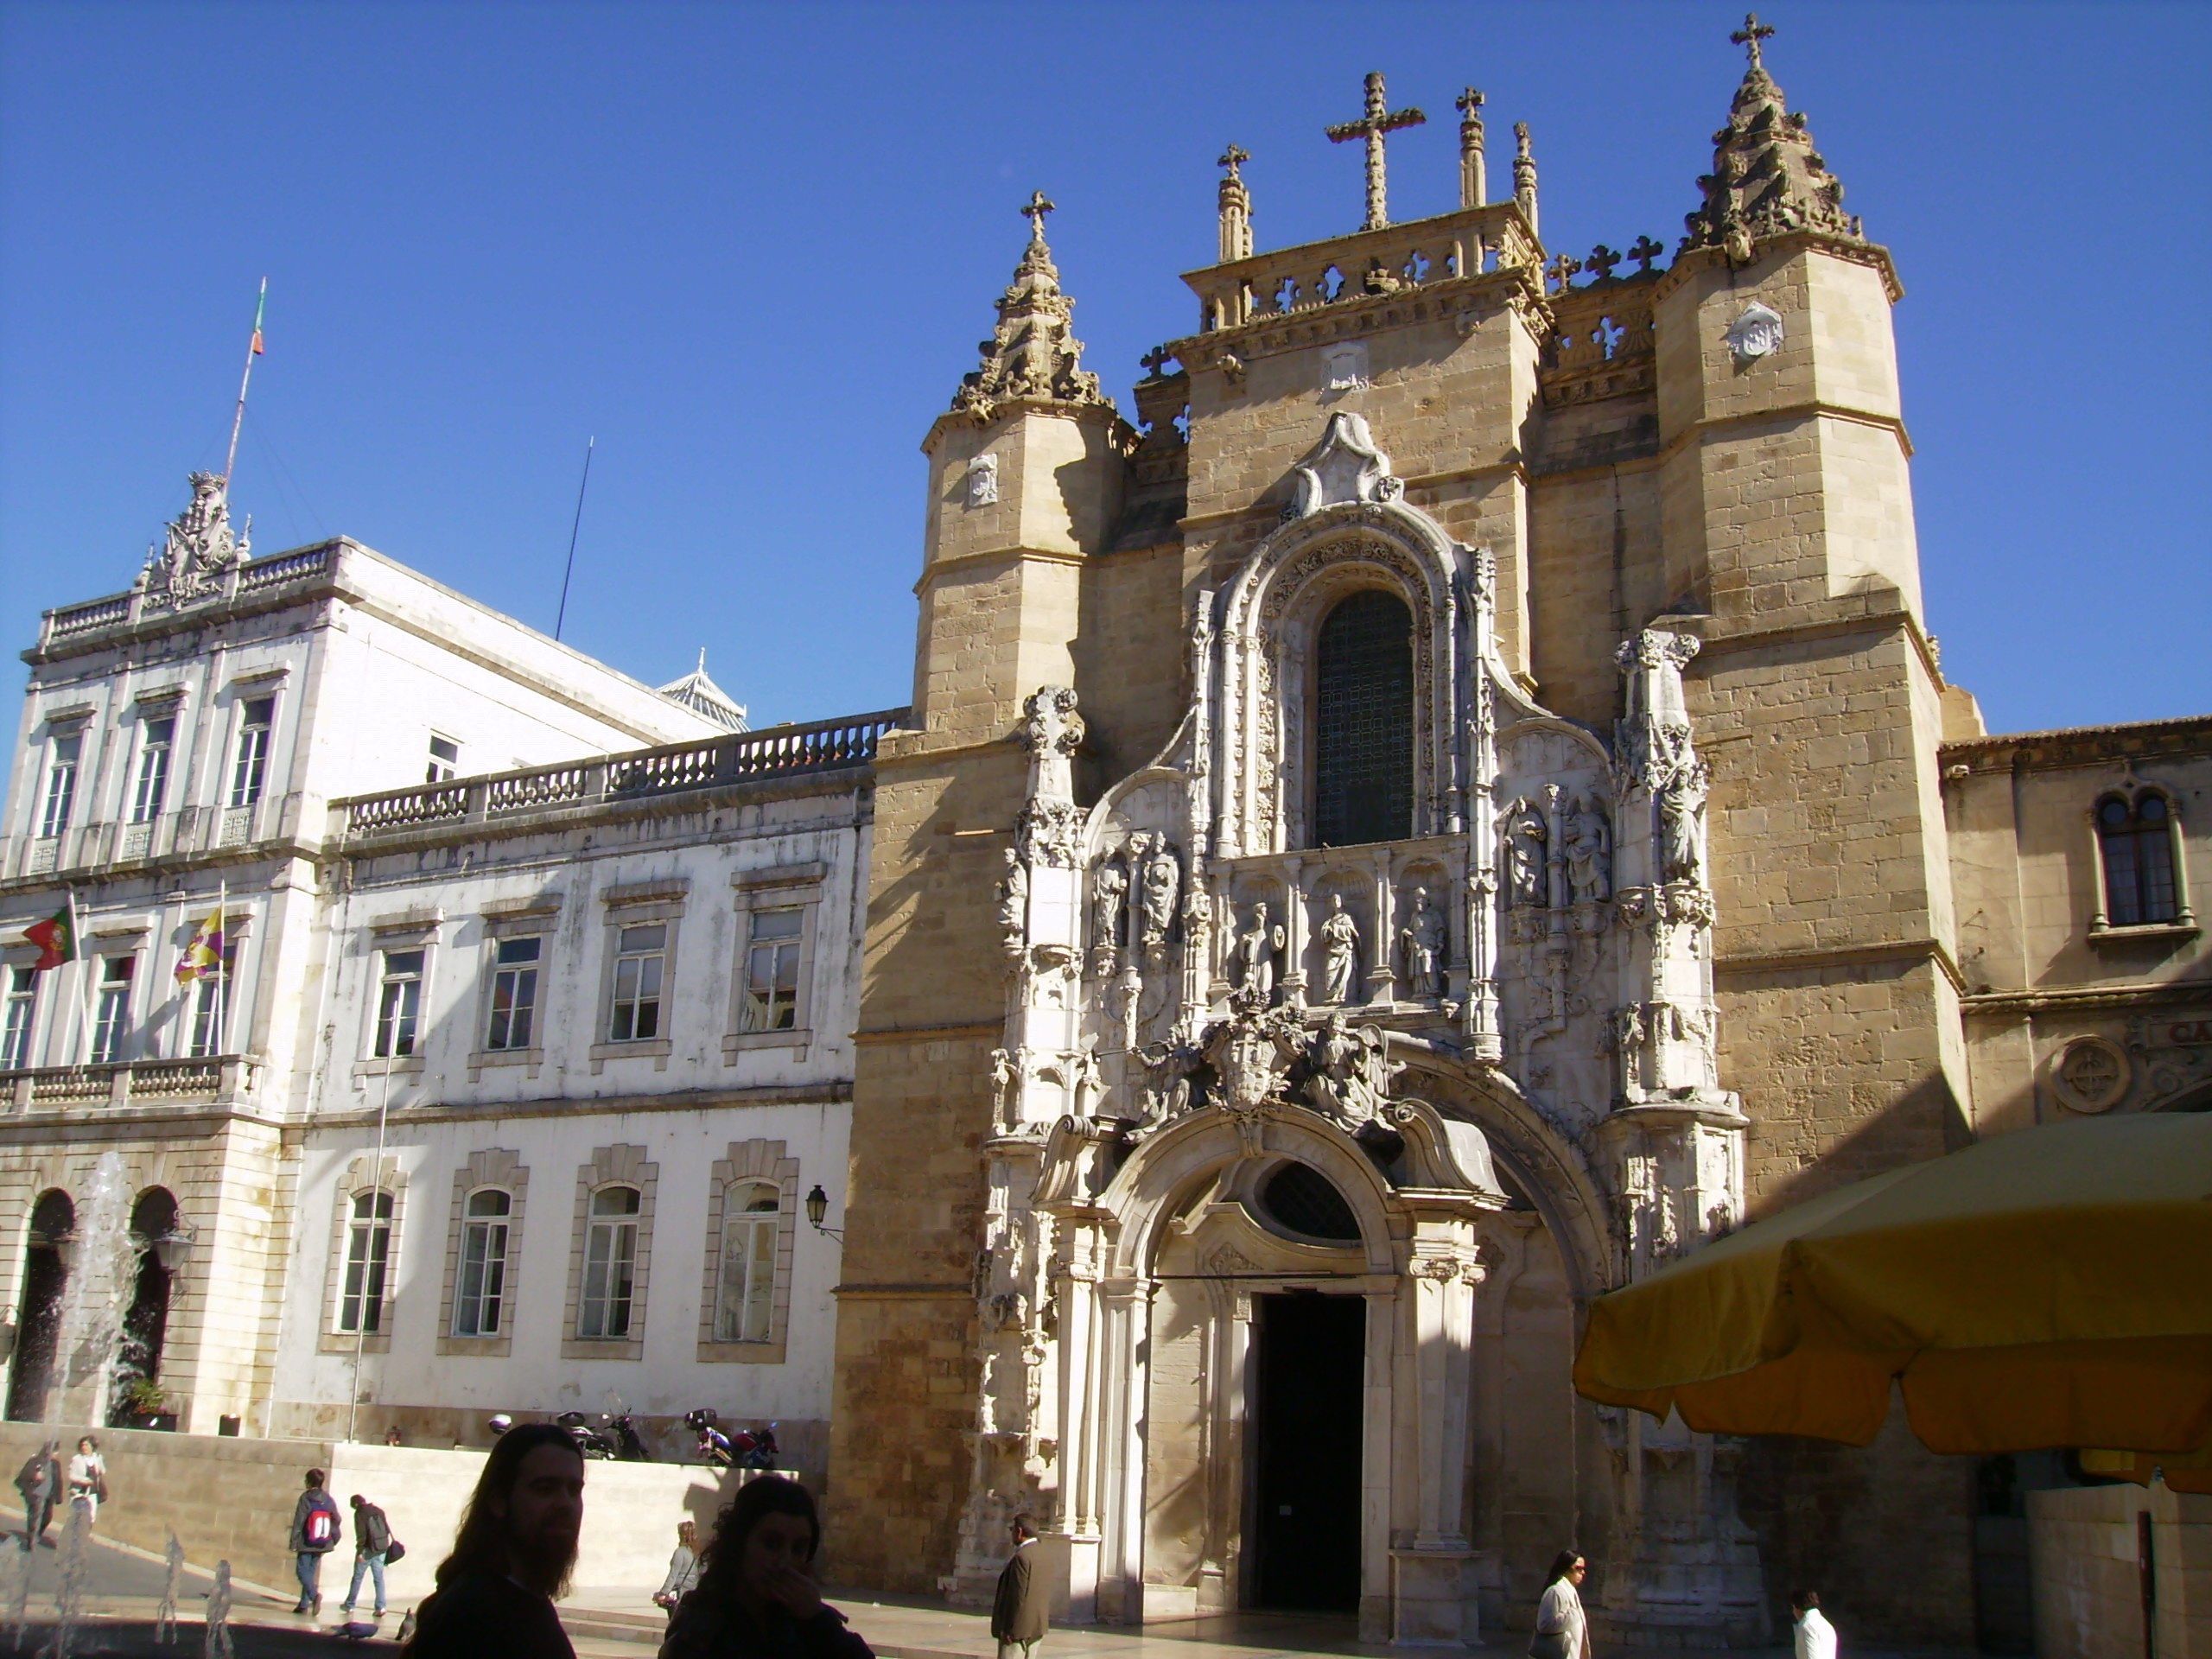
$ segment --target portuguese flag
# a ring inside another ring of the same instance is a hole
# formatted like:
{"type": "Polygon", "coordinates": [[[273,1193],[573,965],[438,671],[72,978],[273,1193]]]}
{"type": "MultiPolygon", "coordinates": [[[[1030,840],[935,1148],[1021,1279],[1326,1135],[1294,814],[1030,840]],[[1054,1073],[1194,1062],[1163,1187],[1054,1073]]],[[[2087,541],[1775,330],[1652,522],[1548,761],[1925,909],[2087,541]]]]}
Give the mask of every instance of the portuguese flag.
{"type": "Polygon", "coordinates": [[[24,930],[24,941],[39,946],[41,955],[32,965],[33,972],[54,969],[76,956],[76,931],[71,909],[67,906],[24,930]]]}

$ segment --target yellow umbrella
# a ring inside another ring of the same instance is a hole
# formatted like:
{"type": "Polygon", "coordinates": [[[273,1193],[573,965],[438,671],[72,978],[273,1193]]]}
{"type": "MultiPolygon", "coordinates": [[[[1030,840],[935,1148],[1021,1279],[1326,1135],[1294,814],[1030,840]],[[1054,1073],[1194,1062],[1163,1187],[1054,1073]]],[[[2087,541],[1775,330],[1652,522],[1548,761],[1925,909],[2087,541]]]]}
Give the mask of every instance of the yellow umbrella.
{"type": "Polygon", "coordinates": [[[1914,1431],[1933,1451],[1979,1453],[2071,1446],[2160,1453],[2193,1451],[2212,1439],[2212,1114],[2175,1114],[2088,1120],[1998,1135],[1955,1154],[1894,1170],[1818,1197],[1740,1230],[1592,1305],[1573,1378],[1585,1397],[1664,1414],[1674,1408],[1693,1429],[1730,1433],[1792,1433],[1863,1445],[1874,1439],[1897,1380],[1914,1431]]]}

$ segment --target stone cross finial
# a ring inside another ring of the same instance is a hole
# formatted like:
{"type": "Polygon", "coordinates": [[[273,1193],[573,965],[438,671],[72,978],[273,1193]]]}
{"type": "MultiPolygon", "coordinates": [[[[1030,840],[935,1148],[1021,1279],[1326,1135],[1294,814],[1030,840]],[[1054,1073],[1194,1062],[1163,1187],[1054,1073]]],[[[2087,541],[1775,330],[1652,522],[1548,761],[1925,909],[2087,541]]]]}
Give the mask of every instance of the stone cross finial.
{"type": "Polygon", "coordinates": [[[1644,233],[1626,252],[1639,262],[1640,269],[1639,274],[1649,274],[1654,259],[1664,251],[1663,245],[1644,233]]]}
{"type": "Polygon", "coordinates": [[[1227,169],[1228,177],[1231,180],[1241,179],[1237,169],[1242,163],[1250,159],[1249,154],[1231,142],[1216,164],[1227,169]]]}
{"type": "Polygon", "coordinates": [[[1582,262],[1573,259],[1562,253],[1555,257],[1547,270],[1547,274],[1557,283],[1556,291],[1562,294],[1568,290],[1570,278],[1584,268],[1582,262]]]}
{"type": "Polygon", "coordinates": [[[1224,263],[1249,257],[1253,251],[1249,193],[1239,174],[1240,164],[1249,159],[1249,154],[1233,143],[1228,145],[1217,164],[1226,169],[1218,188],[1220,259],[1224,263]]]}
{"type": "Polygon", "coordinates": [[[1463,209],[1485,205],[1486,189],[1484,125],[1479,111],[1485,100],[1483,92],[1471,86],[1465,88],[1454,105],[1461,112],[1461,206],[1463,209]]]}
{"type": "Polygon", "coordinates": [[[1731,33],[1731,42],[1745,46],[1750,67],[1754,69],[1764,69],[1761,42],[1777,33],[1773,26],[1761,24],[1755,13],[1747,13],[1743,29],[1731,33]]]}
{"type": "Polygon", "coordinates": [[[1033,192],[1031,200],[1018,211],[1031,220],[1033,241],[1040,242],[1044,240],[1044,217],[1056,209],[1056,205],[1046,197],[1041,190],[1033,192]]]}
{"type": "Polygon", "coordinates": [[[1366,216],[1362,230],[1374,230],[1387,227],[1384,135],[1390,131],[1425,124],[1427,116],[1419,109],[1412,107],[1393,112],[1387,111],[1383,74],[1373,72],[1365,76],[1365,109],[1362,120],[1332,125],[1325,130],[1331,141],[1340,143],[1363,138],[1365,145],[1366,216]]]}
{"type": "Polygon", "coordinates": [[[1611,279],[1614,268],[1626,257],[1601,242],[1595,246],[1584,263],[1584,269],[1594,272],[1598,280],[1607,281],[1611,279]]]}
{"type": "Polygon", "coordinates": [[[1537,228],[1536,168],[1533,156],[1530,131],[1527,123],[1516,123],[1514,128],[1516,142],[1516,151],[1513,165],[1515,198],[1533,232],[1537,228]]]}

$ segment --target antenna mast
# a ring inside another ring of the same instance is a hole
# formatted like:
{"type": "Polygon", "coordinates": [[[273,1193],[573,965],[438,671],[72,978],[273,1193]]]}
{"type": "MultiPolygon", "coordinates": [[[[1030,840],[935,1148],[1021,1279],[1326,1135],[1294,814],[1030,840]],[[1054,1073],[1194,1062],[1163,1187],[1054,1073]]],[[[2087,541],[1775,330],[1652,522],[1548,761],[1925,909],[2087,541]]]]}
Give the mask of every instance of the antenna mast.
{"type": "Polygon", "coordinates": [[[588,439],[587,451],[572,526],[572,533],[556,617],[556,624],[554,637],[556,642],[560,639],[564,623],[566,601],[569,594],[582,508],[588,481],[589,468],[595,442],[594,436],[588,439]]]}

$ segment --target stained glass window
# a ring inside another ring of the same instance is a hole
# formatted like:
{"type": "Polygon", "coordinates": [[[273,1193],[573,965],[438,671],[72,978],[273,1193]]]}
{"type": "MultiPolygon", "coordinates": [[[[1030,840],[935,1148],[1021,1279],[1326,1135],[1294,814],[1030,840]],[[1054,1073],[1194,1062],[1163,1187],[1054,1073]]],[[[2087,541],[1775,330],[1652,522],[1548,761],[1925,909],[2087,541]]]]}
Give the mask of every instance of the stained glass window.
{"type": "Polygon", "coordinates": [[[1322,623],[1318,643],[1313,839],[1318,845],[1348,845],[1409,838],[1413,815],[1413,662],[1410,610],[1401,599],[1387,592],[1364,589],[1338,602],[1322,623]]]}

